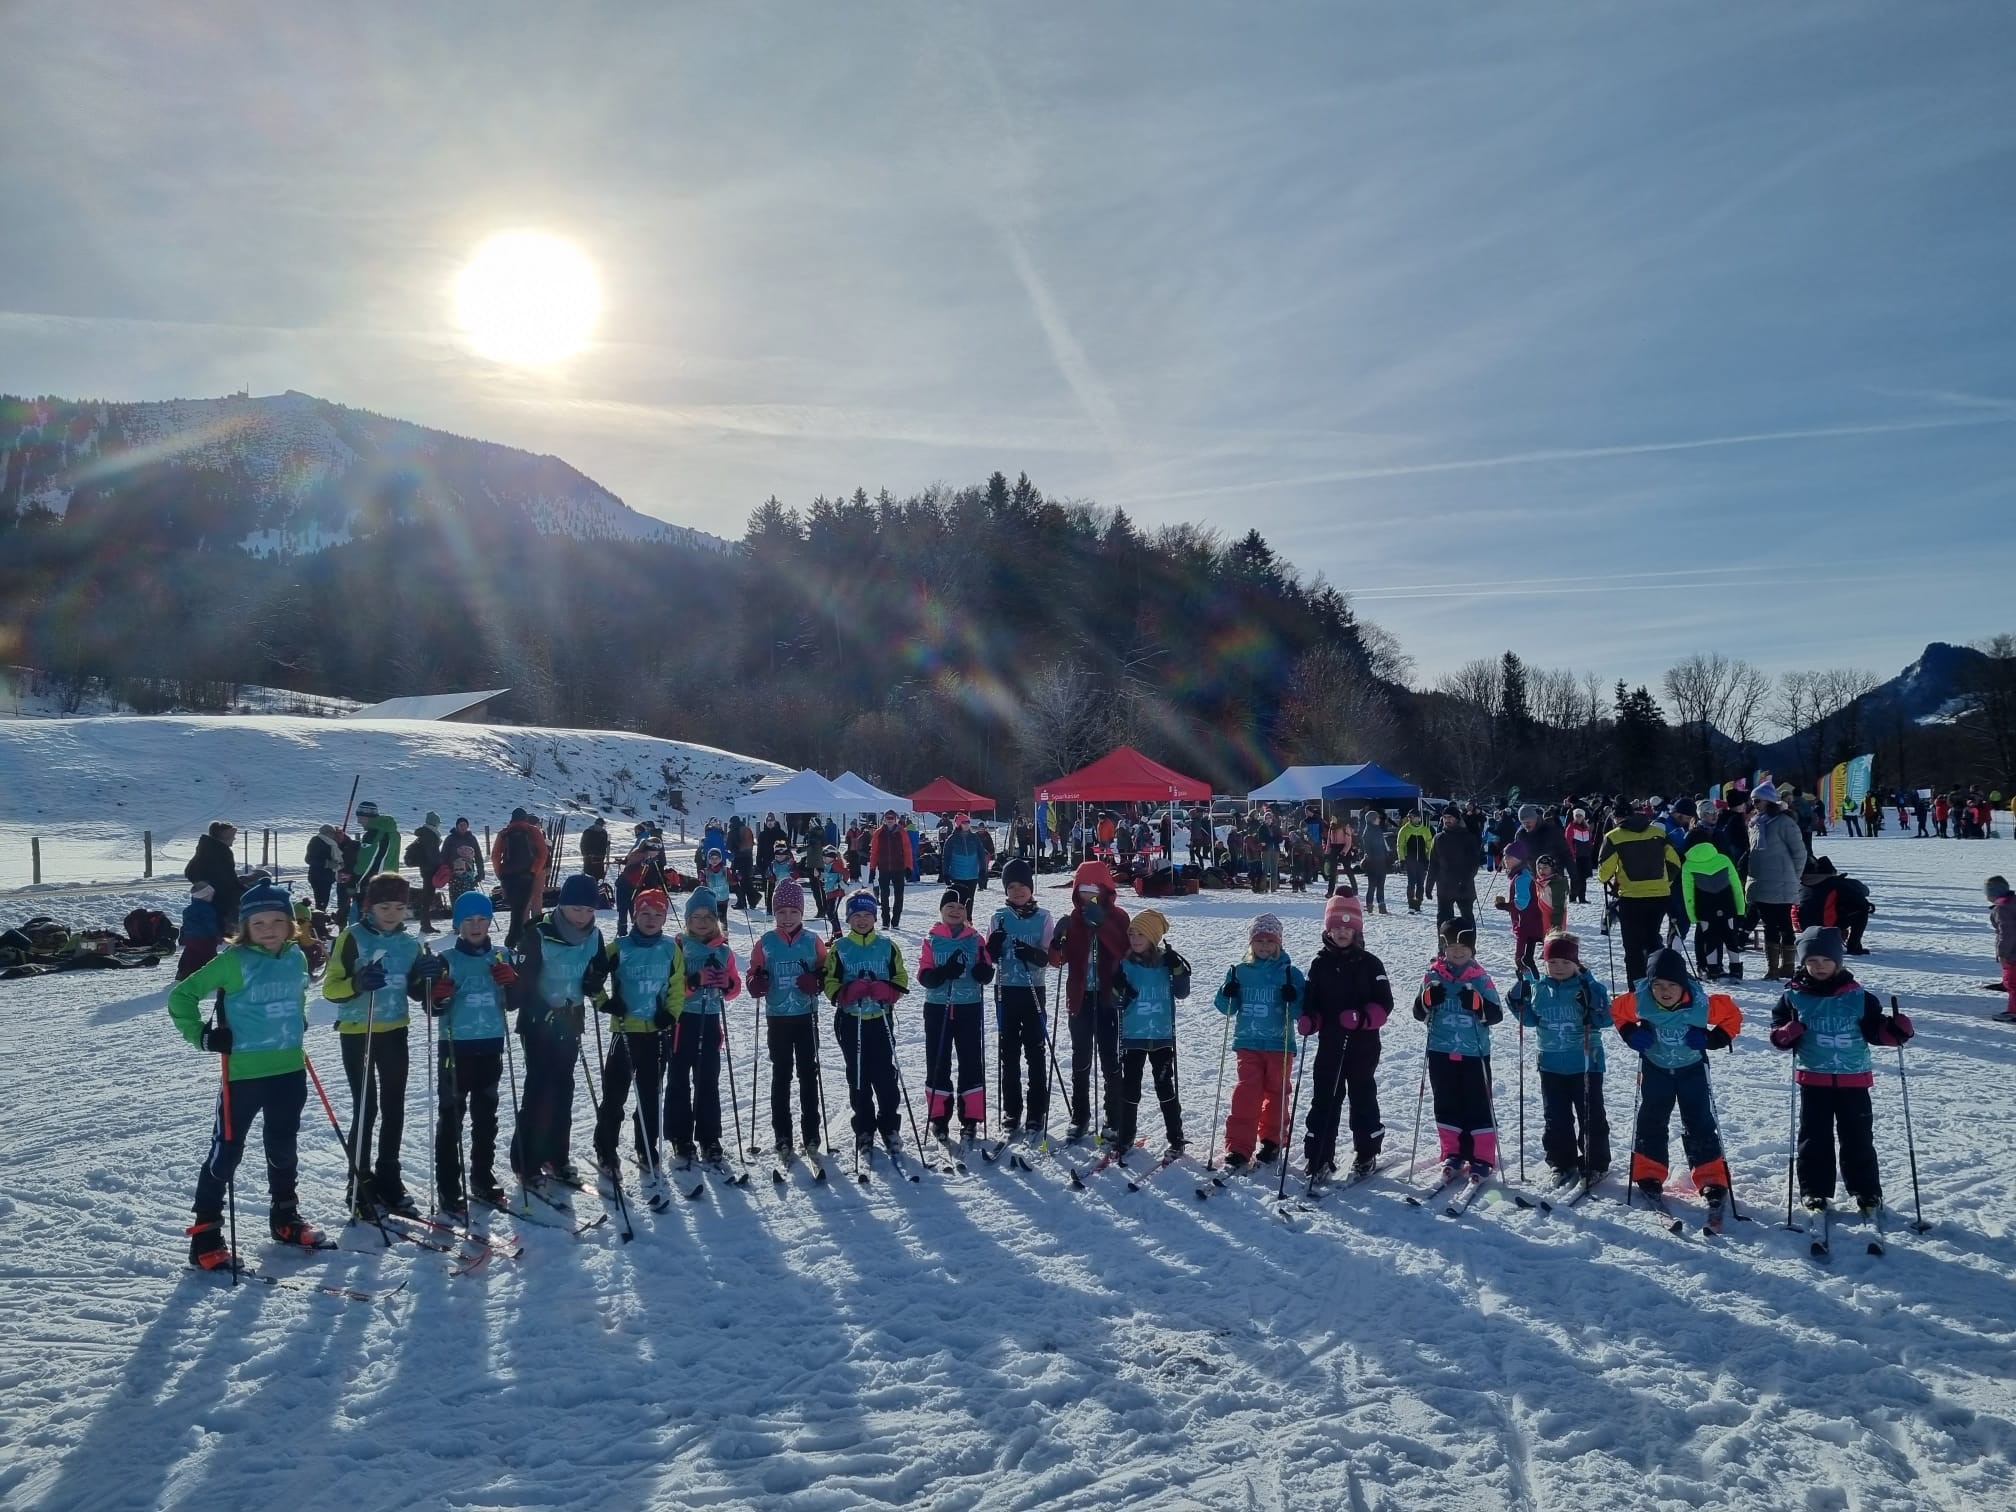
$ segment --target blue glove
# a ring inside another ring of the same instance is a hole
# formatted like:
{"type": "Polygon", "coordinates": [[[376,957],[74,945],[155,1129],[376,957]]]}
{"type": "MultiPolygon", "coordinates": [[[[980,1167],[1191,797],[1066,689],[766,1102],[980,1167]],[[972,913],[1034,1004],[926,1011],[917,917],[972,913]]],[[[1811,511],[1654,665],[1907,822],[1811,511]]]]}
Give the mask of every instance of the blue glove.
{"type": "Polygon", "coordinates": [[[374,960],[357,972],[352,979],[353,985],[361,991],[374,992],[381,990],[387,985],[388,976],[383,963],[374,960]]]}
{"type": "Polygon", "coordinates": [[[1707,1030],[1698,1026],[1691,1026],[1686,1030],[1685,1041],[1688,1047],[1697,1050],[1706,1050],[1710,1044],[1710,1038],[1707,1030]]]}
{"type": "Polygon", "coordinates": [[[429,952],[423,954],[413,967],[413,974],[419,979],[425,981],[434,981],[447,974],[448,968],[447,962],[439,956],[429,952]]]}
{"type": "Polygon", "coordinates": [[[1642,1023],[1637,1023],[1624,1033],[1625,1042],[1633,1050],[1642,1054],[1647,1053],[1657,1041],[1657,1035],[1650,1027],[1642,1023]]]}
{"type": "Polygon", "coordinates": [[[1086,924],[1095,930],[1103,920],[1104,914],[1103,906],[1095,902],[1081,905],[1080,914],[1086,924]]]}

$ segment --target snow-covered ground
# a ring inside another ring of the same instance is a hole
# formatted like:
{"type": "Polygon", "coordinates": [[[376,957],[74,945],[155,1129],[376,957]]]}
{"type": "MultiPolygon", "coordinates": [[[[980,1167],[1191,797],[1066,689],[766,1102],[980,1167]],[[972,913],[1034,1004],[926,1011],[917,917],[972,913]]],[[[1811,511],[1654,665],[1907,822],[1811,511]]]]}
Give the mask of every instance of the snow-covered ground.
{"type": "Polygon", "coordinates": [[[465,814],[478,831],[503,825],[517,805],[545,815],[570,814],[569,843],[592,812],[600,812],[624,834],[623,814],[661,817],[678,833],[663,791],[678,786],[695,821],[725,808],[762,777],[782,771],[776,764],[704,746],[620,732],[559,730],[402,720],[334,720],[233,715],[0,721],[0,888],[20,887],[32,881],[30,837],[41,836],[44,885],[121,882],[142,877],[142,833],[153,831],[155,877],[177,878],[207,824],[223,817],[250,831],[251,860],[260,862],[260,830],[279,829],[282,863],[298,870],[307,840],[320,824],[340,822],[354,776],[363,775],[357,798],[377,802],[409,834],[430,808],[448,823],[465,814]]]}
{"type": "MultiPolygon", "coordinates": [[[[0,984],[0,1300],[0,1504],[19,1508],[432,1507],[1435,1508],[2001,1509],[2016,1506],[2016,1289],[2004,1131],[2015,1114],[2016,1032],[1986,1020],[1997,1008],[1980,878],[2016,866],[2016,844],[1885,838],[1824,847],[1872,885],[1880,909],[1862,979],[1905,1003],[1920,1029],[1910,1054],[1927,1235],[1899,1233],[1882,1259],[1844,1237],[1825,1268],[1776,1223],[1784,1216],[1788,1065],[1761,1040],[1771,989],[1744,984],[1745,1033],[1714,1074],[1744,1212],[1723,1241],[1668,1235],[1605,1191],[1572,1216],[1483,1204],[1462,1221],[1403,1205],[1397,1169],[1283,1221],[1258,1181],[1198,1201],[1194,1161],[1131,1193],[1111,1170],[1075,1194],[1054,1159],[901,1186],[756,1182],[638,1218],[635,1244],[527,1227],[524,1258],[451,1279],[441,1258],[348,1230],[342,1252],[305,1262],[265,1246],[257,1155],[246,1162],[240,1238],[262,1266],[405,1290],[376,1304],[253,1285],[233,1292],[184,1268],[181,1230],[210,1118],[216,1063],[171,1034],[160,976],[112,972],[0,984]]],[[[1176,942],[1208,981],[1241,950],[1255,899],[1221,895],[1166,903],[1176,942]]],[[[1208,1143],[1221,1025],[1200,991],[1181,1014],[1183,1103],[1199,1160],[1208,1143]]],[[[1405,1015],[1388,1027],[1381,1079],[1390,1153],[1407,1158],[1422,1034],[1405,1015]]],[[[1907,1219],[1912,1203],[1894,1061],[1885,1061],[1876,1092],[1885,1192],[1907,1219]]],[[[336,1218],[343,1159],[313,1103],[300,1148],[311,1216],[336,1218]]],[[[1371,943],[1403,981],[1428,959],[1430,923],[1402,913],[1371,920],[1371,943]]],[[[1517,1039],[1499,1031],[1496,1098],[1517,1172],[1517,1039]]],[[[1320,899],[1274,896],[1298,960],[1314,950],[1320,899]]],[[[406,1144],[409,1180],[425,1175],[425,1095],[416,1082],[406,1144]]],[[[919,1095],[922,1048],[914,999],[900,1013],[907,1082],[919,1095]]],[[[733,1017],[736,1083],[747,1119],[753,1017],[733,1017]]],[[[1614,1071],[1607,1096],[1623,1159],[1631,1082],[1614,1071]]],[[[1503,916],[1485,911],[1485,964],[1509,967],[1503,916]]],[[[923,885],[901,937],[912,956],[936,889],[923,885]]],[[[338,1064],[333,1034],[317,1028],[310,1047],[327,1076],[338,1064]]],[[[1529,1071],[1527,1135],[1537,1171],[1538,1093],[1529,1071]]],[[[575,1151],[587,1159],[589,1098],[579,1096],[575,1151]]],[[[841,1062],[828,1042],[823,1074],[837,1097],[841,1062]]],[[[1604,970],[1604,941],[1589,928],[1587,958],[1604,970]]]]}

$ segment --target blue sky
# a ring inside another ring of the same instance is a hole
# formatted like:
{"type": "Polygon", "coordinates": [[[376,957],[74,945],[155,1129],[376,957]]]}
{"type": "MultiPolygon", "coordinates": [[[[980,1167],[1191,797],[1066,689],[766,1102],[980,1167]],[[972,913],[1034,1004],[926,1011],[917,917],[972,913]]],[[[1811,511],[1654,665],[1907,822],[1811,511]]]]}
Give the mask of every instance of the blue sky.
{"type": "Polygon", "coordinates": [[[0,9],[0,390],[130,399],[292,389],[565,457],[645,511],[735,536],[758,501],[1029,472],[1052,495],[1122,505],[1139,521],[1251,527],[1395,632],[1427,676],[1511,646],[1532,662],[1648,681],[1686,652],[1717,648],[1769,667],[1862,664],[1888,676],[1925,643],[2008,630],[2016,537],[2016,12],[1994,5],[747,5],[175,7],[180,17],[90,1],[0,9]],[[568,235],[601,270],[606,310],[597,344],[558,370],[507,369],[469,355],[449,327],[449,280],[485,234],[525,226],[568,235]]]}

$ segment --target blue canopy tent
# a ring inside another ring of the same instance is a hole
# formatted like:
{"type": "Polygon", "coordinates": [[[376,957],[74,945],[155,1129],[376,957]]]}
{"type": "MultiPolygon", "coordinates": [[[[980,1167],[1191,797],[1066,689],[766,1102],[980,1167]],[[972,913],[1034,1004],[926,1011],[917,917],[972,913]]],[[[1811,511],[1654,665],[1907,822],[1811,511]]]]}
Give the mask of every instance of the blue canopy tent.
{"type": "Polygon", "coordinates": [[[1407,782],[1374,763],[1366,763],[1345,770],[1344,774],[1322,786],[1321,797],[1328,802],[1352,802],[1378,804],[1398,802],[1418,802],[1421,792],[1418,785],[1407,782]]]}

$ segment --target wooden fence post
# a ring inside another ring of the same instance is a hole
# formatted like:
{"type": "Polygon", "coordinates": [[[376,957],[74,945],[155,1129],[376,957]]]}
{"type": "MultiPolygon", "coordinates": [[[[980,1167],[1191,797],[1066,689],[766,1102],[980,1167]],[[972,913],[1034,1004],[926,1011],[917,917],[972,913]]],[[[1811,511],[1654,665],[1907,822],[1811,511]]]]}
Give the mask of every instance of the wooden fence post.
{"type": "Polygon", "coordinates": [[[40,837],[31,837],[32,875],[34,884],[40,885],[42,881],[40,846],[40,837]]]}
{"type": "Polygon", "coordinates": [[[152,879],[153,874],[153,844],[151,830],[145,830],[143,834],[144,877],[152,879]]]}

